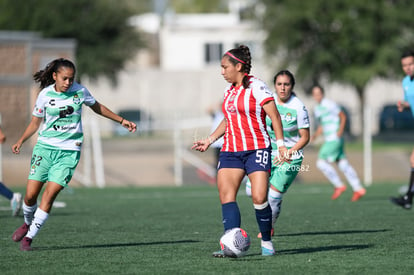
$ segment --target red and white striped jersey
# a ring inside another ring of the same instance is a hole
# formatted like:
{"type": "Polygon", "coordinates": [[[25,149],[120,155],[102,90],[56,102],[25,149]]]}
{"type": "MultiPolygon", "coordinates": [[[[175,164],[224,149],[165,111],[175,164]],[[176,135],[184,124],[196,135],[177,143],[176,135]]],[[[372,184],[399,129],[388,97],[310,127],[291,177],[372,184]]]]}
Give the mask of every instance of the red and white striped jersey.
{"type": "Polygon", "coordinates": [[[265,120],[266,114],[262,106],[269,101],[274,101],[272,93],[264,82],[254,77],[250,77],[250,87],[244,90],[243,86],[235,87],[231,85],[226,90],[224,94],[224,99],[222,107],[223,112],[227,121],[226,130],[224,136],[224,143],[221,151],[232,152],[236,152],[261,149],[266,148],[270,146],[270,139],[266,129],[266,125],[265,120]]]}

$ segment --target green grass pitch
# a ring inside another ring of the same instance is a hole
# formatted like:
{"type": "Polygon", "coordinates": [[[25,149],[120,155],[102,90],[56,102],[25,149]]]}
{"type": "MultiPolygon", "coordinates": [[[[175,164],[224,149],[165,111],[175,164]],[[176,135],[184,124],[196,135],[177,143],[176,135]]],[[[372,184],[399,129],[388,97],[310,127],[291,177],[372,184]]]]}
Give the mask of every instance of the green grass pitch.
{"type": "Polygon", "coordinates": [[[247,256],[237,259],[219,259],[211,257],[211,253],[219,248],[219,239],[222,233],[221,212],[217,189],[210,186],[161,187],[153,188],[80,188],[70,189],[60,194],[57,200],[65,202],[67,207],[53,209],[48,221],[32,243],[34,252],[19,252],[19,244],[11,241],[11,234],[23,221],[22,217],[11,217],[9,210],[5,210],[9,202],[1,198],[0,225],[0,274],[271,274],[412,274],[414,267],[413,241],[414,209],[409,211],[392,205],[388,196],[397,195],[398,184],[374,184],[366,190],[368,194],[357,202],[350,202],[351,194],[350,187],[337,201],[331,201],[332,187],[327,184],[294,184],[284,198],[282,213],[276,228],[276,235],[273,240],[278,254],[273,257],[261,257],[260,252],[260,240],[256,238],[258,231],[251,200],[244,193],[243,185],[240,191],[238,201],[242,216],[242,226],[250,235],[252,243],[247,256]]]}

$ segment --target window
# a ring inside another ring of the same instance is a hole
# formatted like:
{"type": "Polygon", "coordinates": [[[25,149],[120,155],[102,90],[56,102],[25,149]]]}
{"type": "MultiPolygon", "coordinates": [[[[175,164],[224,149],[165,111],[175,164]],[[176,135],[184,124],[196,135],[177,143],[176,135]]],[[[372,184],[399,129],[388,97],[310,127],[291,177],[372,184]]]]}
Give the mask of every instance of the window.
{"type": "Polygon", "coordinates": [[[223,52],[223,44],[221,43],[206,43],[204,46],[205,57],[205,61],[207,64],[212,63],[220,62],[223,52]]]}

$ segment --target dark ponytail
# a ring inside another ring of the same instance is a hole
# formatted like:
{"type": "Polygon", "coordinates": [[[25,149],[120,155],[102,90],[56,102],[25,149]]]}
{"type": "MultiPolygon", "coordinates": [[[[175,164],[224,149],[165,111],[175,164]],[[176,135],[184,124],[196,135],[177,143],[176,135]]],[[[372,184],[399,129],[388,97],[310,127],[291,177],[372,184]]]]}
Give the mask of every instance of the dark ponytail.
{"type": "Polygon", "coordinates": [[[69,60],[63,58],[59,58],[52,61],[45,67],[46,68],[37,72],[32,76],[35,81],[40,83],[40,88],[42,89],[54,83],[56,82],[53,78],[53,73],[56,73],[61,67],[65,67],[73,69],[74,73],[76,73],[75,65],[69,60]]]}

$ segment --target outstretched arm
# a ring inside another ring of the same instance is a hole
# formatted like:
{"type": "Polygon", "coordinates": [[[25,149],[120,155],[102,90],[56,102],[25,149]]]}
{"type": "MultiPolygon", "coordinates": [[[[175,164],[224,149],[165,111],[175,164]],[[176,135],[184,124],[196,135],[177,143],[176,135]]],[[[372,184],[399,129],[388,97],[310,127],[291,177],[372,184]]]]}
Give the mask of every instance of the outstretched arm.
{"type": "Polygon", "coordinates": [[[198,151],[203,152],[207,150],[212,143],[213,143],[222,136],[224,135],[226,127],[226,119],[223,119],[214,132],[206,138],[204,139],[199,140],[195,142],[194,143],[191,149],[194,149],[198,151]]]}
{"type": "Polygon", "coordinates": [[[124,127],[126,128],[131,132],[135,132],[136,130],[136,124],[127,120],[113,112],[104,105],[96,101],[96,103],[90,107],[95,113],[119,123],[124,127]]]}
{"type": "Polygon", "coordinates": [[[16,154],[18,154],[20,153],[20,149],[23,143],[33,135],[39,128],[44,118],[33,116],[31,121],[18,141],[13,145],[12,146],[12,152],[16,154]]]}

